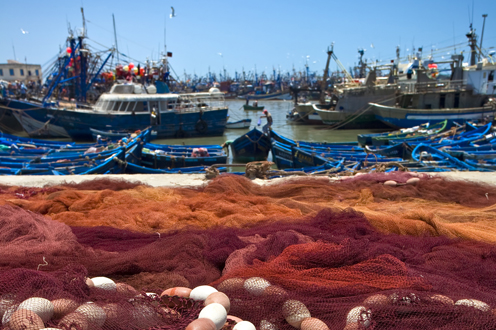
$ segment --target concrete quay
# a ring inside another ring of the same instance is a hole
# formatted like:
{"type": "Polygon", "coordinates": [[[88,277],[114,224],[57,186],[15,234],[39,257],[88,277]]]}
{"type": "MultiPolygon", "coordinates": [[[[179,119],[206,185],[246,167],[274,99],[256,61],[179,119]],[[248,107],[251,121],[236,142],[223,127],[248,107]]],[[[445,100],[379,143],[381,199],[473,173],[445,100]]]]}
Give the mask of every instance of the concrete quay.
{"type": "MultiPolygon", "coordinates": [[[[133,182],[138,181],[154,187],[197,187],[209,183],[204,174],[141,174],[127,175],[123,175],[105,175],[106,178],[122,179],[133,182]]],[[[102,175],[44,176],[29,176],[0,176],[0,184],[13,186],[34,187],[40,187],[56,185],[66,182],[80,183],[84,181],[102,178],[102,175]]],[[[496,185],[496,172],[432,172],[427,174],[434,176],[438,175],[453,180],[466,180],[496,185]]],[[[275,178],[277,179],[265,180],[257,179],[252,181],[258,184],[276,184],[285,180],[287,178],[275,178]]]]}

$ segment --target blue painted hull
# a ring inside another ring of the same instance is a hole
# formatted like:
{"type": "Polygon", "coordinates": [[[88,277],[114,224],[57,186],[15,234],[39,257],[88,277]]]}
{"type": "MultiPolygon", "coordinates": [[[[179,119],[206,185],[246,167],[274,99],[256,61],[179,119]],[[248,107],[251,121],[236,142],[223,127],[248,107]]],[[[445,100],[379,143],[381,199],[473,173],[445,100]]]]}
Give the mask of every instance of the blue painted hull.
{"type": "Polygon", "coordinates": [[[27,102],[20,102],[12,101],[9,107],[24,111],[14,111],[15,116],[30,136],[65,137],[69,136],[74,140],[93,140],[91,128],[104,131],[115,130],[126,130],[131,131],[142,130],[148,127],[157,132],[157,138],[177,138],[211,136],[219,136],[223,134],[226,126],[228,109],[210,110],[202,112],[182,112],[168,111],[160,113],[157,121],[152,121],[149,113],[147,112],[133,114],[129,113],[111,113],[80,109],[75,110],[52,108],[43,108],[38,105],[27,102]]]}
{"type": "Polygon", "coordinates": [[[186,155],[179,156],[169,155],[162,155],[154,153],[143,153],[141,159],[141,165],[151,168],[158,169],[167,169],[183,167],[210,166],[216,164],[227,164],[227,154],[222,155],[206,157],[190,157],[186,155]]]}
{"type": "Polygon", "coordinates": [[[234,140],[231,146],[234,162],[240,162],[245,163],[253,161],[262,161],[267,160],[268,154],[271,148],[271,142],[269,138],[264,134],[255,128],[252,130],[234,140]]]}

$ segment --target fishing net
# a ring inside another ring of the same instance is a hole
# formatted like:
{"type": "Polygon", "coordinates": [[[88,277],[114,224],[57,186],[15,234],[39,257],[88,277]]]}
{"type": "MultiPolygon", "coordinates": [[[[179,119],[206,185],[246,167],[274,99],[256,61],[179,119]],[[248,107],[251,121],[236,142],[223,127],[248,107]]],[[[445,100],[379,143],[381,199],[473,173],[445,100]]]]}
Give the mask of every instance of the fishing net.
{"type": "MultiPolygon", "coordinates": [[[[3,328],[27,329],[24,324],[49,326],[67,329],[183,329],[197,318],[204,304],[191,298],[161,295],[164,290],[174,287],[195,287],[208,284],[227,294],[231,303],[229,314],[251,322],[259,329],[420,329],[496,329],[496,281],[496,252],[494,242],[494,205],[496,201],[496,187],[478,183],[455,181],[426,176],[407,184],[413,175],[407,173],[389,174],[377,173],[334,182],[326,178],[289,179],[277,184],[259,185],[238,176],[224,175],[199,188],[155,188],[141,184],[110,181],[27,189],[21,196],[19,187],[2,187],[0,213],[0,312],[5,320],[3,328]],[[103,276],[117,283],[112,290],[92,286],[88,279],[103,276]],[[28,303],[45,306],[48,311],[34,308],[35,316],[23,308],[32,297],[41,298],[28,303]],[[50,315],[50,305],[42,298],[52,302],[58,312],[50,315]]],[[[230,320],[223,329],[232,329],[234,322],[230,320]]]]}

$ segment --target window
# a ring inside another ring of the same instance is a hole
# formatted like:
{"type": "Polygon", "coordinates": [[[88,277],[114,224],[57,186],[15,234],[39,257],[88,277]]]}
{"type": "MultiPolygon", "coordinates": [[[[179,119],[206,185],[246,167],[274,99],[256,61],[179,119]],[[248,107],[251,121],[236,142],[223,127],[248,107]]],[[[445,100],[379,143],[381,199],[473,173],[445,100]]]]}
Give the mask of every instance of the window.
{"type": "Polygon", "coordinates": [[[22,69],[20,69],[20,75],[23,76],[24,76],[24,70],[22,69]]]}
{"type": "Polygon", "coordinates": [[[37,68],[35,71],[36,76],[39,76],[39,71],[37,68]]]}
{"type": "Polygon", "coordinates": [[[14,69],[9,69],[10,76],[14,76],[14,69]]]}
{"type": "Polygon", "coordinates": [[[28,76],[31,76],[32,74],[30,70],[28,70],[28,76]]]}
{"type": "Polygon", "coordinates": [[[3,76],[3,69],[0,69],[0,76],[3,76]]]}

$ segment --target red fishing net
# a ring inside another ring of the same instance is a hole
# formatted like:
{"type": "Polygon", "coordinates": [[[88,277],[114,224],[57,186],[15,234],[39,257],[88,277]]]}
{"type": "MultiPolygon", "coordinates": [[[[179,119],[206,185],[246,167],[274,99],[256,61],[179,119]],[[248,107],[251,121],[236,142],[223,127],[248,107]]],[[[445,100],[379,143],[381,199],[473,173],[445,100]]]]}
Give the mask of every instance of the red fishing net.
{"type": "MultiPolygon", "coordinates": [[[[496,329],[496,283],[496,252],[494,244],[496,187],[423,176],[416,184],[406,184],[412,175],[402,173],[389,175],[377,173],[336,182],[315,178],[291,179],[279,184],[261,186],[234,175],[222,176],[200,188],[155,188],[135,183],[98,181],[52,187],[23,189],[16,187],[2,187],[0,197],[5,205],[0,206],[0,312],[5,320],[3,327],[13,329],[39,329],[39,325],[70,329],[183,329],[197,318],[204,305],[190,298],[159,296],[166,288],[193,287],[210,284],[230,298],[230,314],[251,322],[259,329],[397,329],[496,329]],[[116,281],[110,289],[98,287],[99,276],[116,281]],[[92,287],[88,278],[93,278],[97,287],[92,287]],[[383,185],[393,179],[397,185],[383,185]]],[[[235,322],[231,320],[223,329],[231,329],[235,322]]]]}

